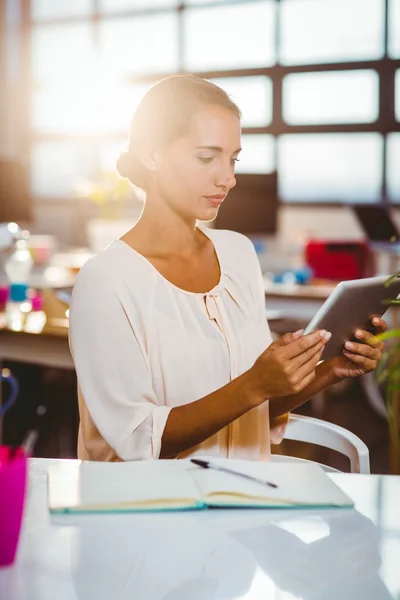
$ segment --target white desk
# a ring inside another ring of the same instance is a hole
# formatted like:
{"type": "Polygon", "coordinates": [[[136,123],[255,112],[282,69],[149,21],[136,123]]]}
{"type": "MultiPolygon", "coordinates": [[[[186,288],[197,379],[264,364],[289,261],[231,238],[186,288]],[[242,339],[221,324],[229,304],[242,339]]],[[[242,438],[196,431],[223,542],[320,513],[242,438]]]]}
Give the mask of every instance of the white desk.
{"type": "Polygon", "coordinates": [[[290,600],[301,597],[305,600],[374,600],[399,599],[400,593],[400,477],[336,474],[331,476],[356,502],[356,510],[295,511],[273,510],[221,510],[163,514],[67,515],[50,517],[46,505],[46,469],[51,460],[33,459],[30,466],[30,490],[17,560],[14,566],[0,571],[0,598],[7,600],[116,600],[124,599],[161,600],[290,600]]]}

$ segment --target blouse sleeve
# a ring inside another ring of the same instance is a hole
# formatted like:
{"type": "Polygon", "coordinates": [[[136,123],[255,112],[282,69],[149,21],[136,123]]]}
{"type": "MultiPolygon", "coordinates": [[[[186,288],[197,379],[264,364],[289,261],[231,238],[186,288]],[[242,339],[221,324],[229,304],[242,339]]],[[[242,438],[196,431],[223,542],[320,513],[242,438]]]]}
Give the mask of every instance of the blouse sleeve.
{"type": "Polygon", "coordinates": [[[138,333],[139,327],[128,317],[118,292],[118,287],[112,280],[112,275],[107,281],[104,273],[96,263],[96,259],[91,259],[93,264],[87,263],[79,275],[75,284],[70,310],[70,345],[79,384],[85,403],[93,421],[103,438],[122,460],[156,459],[160,456],[162,434],[171,408],[159,404],[152,385],[151,376],[143,341],[138,333]]]}
{"type": "MultiPolygon", "coordinates": [[[[254,292],[256,304],[256,313],[260,323],[260,327],[266,341],[266,349],[272,342],[272,337],[266,315],[265,290],[262,273],[258,257],[252,244],[254,257],[254,277],[255,285],[254,292]]],[[[270,440],[272,444],[277,444],[281,443],[285,433],[289,417],[289,413],[287,413],[276,417],[270,417],[270,440]]]]}

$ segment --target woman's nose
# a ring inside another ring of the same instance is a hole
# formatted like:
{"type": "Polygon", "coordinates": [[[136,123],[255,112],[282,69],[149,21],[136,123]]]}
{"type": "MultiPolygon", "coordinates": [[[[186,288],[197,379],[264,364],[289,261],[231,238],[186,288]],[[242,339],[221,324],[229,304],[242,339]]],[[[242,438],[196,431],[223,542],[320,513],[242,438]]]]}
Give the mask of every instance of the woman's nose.
{"type": "Polygon", "coordinates": [[[217,176],[216,185],[219,187],[225,187],[228,191],[233,188],[236,184],[234,169],[230,164],[229,167],[220,170],[217,176]]]}

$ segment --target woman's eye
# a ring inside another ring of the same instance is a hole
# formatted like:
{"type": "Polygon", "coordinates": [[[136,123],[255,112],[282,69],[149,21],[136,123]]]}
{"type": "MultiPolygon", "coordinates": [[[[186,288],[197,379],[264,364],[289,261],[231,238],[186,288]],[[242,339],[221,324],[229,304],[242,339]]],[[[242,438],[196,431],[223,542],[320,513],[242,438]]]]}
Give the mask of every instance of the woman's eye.
{"type": "Polygon", "coordinates": [[[233,166],[236,164],[234,163],[240,162],[240,159],[236,158],[232,159],[231,160],[231,165],[233,166]]]}
{"type": "Polygon", "coordinates": [[[199,160],[204,163],[208,164],[209,163],[213,160],[213,157],[199,157],[199,160]]]}

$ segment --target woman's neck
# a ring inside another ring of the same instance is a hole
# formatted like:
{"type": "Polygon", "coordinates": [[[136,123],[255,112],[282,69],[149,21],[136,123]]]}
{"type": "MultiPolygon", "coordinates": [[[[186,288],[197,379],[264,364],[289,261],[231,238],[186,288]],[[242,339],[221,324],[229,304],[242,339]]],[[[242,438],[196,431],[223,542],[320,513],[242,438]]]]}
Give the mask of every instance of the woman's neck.
{"type": "Polygon", "coordinates": [[[186,221],[180,216],[167,207],[163,211],[158,205],[156,212],[153,208],[151,204],[146,204],[140,218],[133,228],[121,237],[124,241],[136,249],[140,248],[153,255],[158,256],[178,255],[184,257],[196,254],[206,241],[203,236],[198,230],[196,226],[196,220],[186,221]]]}

